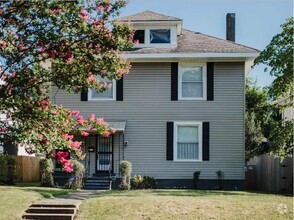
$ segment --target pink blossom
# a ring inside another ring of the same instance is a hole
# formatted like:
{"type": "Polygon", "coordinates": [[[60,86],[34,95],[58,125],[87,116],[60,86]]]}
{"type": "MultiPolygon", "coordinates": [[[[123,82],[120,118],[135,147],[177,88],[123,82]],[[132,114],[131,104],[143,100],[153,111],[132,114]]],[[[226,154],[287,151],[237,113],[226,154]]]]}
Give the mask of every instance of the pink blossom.
{"type": "Polygon", "coordinates": [[[101,69],[101,74],[106,74],[107,72],[107,70],[103,69],[102,71],[101,69]]]}
{"type": "Polygon", "coordinates": [[[73,56],[73,54],[69,52],[67,52],[65,56],[66,60],[67,64],[68,63],[72,62],[73,56]]]}
{"type": "Polygon", "coordinates": [[[19,36],[16,34],[14,34],[13,37],[15,39],[19,39],[19,36]]]}
{"type": "Polygon", "coordinates": [[[81,12],[81,18],[86,21],[88,20],[88,17],[86,12],[82,7],[81,12]]]}
{"type": "Polygon", "coordinates": [[[40,51],[41,54],[45,53],[45,48],[42,47],[40,51]]]}
{"type": "Polygon", "coordinates": [[[95,122],[95,114],[91,114],[89,118],[89,120],[93,122],[94,120],[95,122]]]}
{"type": "Polygon", "coordinates": [[[70,141],[69,144],[70,142],[70,146],[72,149],[76,149],[80,148],[80,147],[82,143],[83,142],[75,141],[70,141]]]}
{"type": "Polygon", "coordinates": [[[78,124],[82,125],[83,124],[86,122],[83,118],[83,116],[79,116],[77,119],[78,124]]]}
{"type": "Polygon", "coordinates": [[[51,50],[49,52],[49,58],[55,58],[55,51],[51,50]]]}
{"type": "Polygon", "coordinates": [[[58,151],[57,154],[58,157],[61,158],[65,158],[69,156],[69,152],[65,151],[58,151]]]}
{"type": "Polygon", "coordinates": [[[72,116],[78,116],[80,112],[81,111],[75,110],[74,110],[71,112],[72,116]]]}
{"type": "Polygon", "coordinates": [[[68,172],[69,173],[73,172],[73,165],[70,161],[66,161],[68,162],[64,163],[64,171],[68,172]]]}
{"type": "Polygon", "coordinates": [[[56,14],[60,13],[61,11],[61,9],[53,9],[55,10],[50,10],[51,13],[56,14]]]}
{"type": "Polygon", "coordinates": [[[104,119],[102,118],[97,118],[97,124],[100,125],[104,122],[104,119]]]}
{"type": "Polygon", "coordinates": [[[88,78],[89,82],[92,82],[93,83],[97,81],[94,75],[90,75],[88,78]]]}
{"type": "Polygon", "coordinates": [[[63,124],[63,126],[67,126],[69,122],[69,120],[65,120],[63,124]]]}
{"type": "Polygon", "coordinates": [[[108,12],[109,13],[111,9],[111,6],[109,5],[107,6],[106,7],[106,12],[108,12]]]}
{"type": "Polygon", "coordinates": [[[72,135],[66,134],[62,134],[64,135],[61,135],[61,137],[68,140],[71,140],[75,137],[72,135]]]}
{"type": "Polygon", "coordinates": [[[3,127],[1,129],[0,127],[0,131],[4,133],[5,133],[6,129],[7,128],[3,127]]]}
{"type": "Polygon", "coordinates": [[[110,132],[106,131],[103,135],[105,137],[109,137],[110,136],[110,132]]]}
{"type": "Polygon", "coordinates": [[[94,127],[90,126],[89,125],[88,130],[92,131],[94,129],[92,128],[94,127]]]}
{"type": "Polygon", "coordinates": [[[2,50],[4,50],[6,47],[6,42],[2,40],[0,40],[0,45],[2,50]]]}
{"type": "Polygon", "coordinates": [[[41,89],[41,93],[44,94],[46,93],[46,89],[41,89]]]}
{"type": "Polygon", "coordinates": [[[89,133],[88,132],[84,132],[84,130],[81,134],[81,136],[85,137],[89,136],[89,133]]]}
{"type": "Polygon", "coordinates": [[[135,40],[134,43],[136,46],[139,45],[139,40],[135,40]]]}
{"type": "Polygon", "coordinates": [[[28,47],[21,44],[20,43],[19,48],[20,50],[24,50],[28,48],[28,47]]]}

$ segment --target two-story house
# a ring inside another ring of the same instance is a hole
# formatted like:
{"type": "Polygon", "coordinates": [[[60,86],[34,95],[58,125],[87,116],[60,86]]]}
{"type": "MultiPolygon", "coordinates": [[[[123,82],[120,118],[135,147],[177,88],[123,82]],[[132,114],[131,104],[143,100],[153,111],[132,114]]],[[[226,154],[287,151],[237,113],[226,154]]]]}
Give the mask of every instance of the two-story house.
{"type": "Polygon", "coordinates": [[[92,132],[90,136],[84,139],[84,149],[87,154],[85,161],[87,175],[92,176],[110,171],[119,178],[119,164],[121,160],[129,160],[133,166],[133,175],[137,174],[155,177],[158,182],[158,187],[192,187],[192,180],[194,171],[201,171],[199,187],[204,188],[215,188],[217,181],[216,171],[220,170],[224,172],[226,188],[242,189],[244,185],[244,136],[244,127],[245,77],[248,72],[254,59],[258,54],[257,50],[234,42],[234,18],[231,13],[228,18],[228,24],[230,40],[225,40],[184,29],[182,20],[177,18],[147,11],[133,15],[121,18],[115,21],[124,24],[132,23],[136,31],[134,37],[139,43],[136,48],[126,51],[122,55],[131,61],[132,68],[129,74],[125,76],[121,80],[112,82],[112,89],[100,94],[92,90],[80,95],[67,93],[53,88],[54,102],[69,108],[80,110],[82,115],[86,116],[92,113],[104,119],[118,131],[109,138],[102,137],[92,132]]]}

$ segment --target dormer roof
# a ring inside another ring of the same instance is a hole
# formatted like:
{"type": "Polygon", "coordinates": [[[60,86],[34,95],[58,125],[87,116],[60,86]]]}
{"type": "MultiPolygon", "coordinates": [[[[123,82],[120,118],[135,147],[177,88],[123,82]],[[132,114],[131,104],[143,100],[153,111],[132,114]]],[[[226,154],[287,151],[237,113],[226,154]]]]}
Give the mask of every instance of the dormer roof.
{"type": "Polygon", "coordinates": [[[119,20],[122,22],[138,22],[155,21],[175,21],[182,22],[182,19],[157,13],[152,11],[146,10],[146,11],[134,14],[129,16],[121,17],[119,20]]]}

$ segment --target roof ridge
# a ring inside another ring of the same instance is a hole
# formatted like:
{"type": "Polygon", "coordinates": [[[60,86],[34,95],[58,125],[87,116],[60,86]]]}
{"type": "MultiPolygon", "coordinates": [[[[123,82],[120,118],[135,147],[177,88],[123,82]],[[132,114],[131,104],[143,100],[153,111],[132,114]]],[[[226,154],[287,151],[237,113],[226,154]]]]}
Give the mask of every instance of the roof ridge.
{"type": "Polygon", "coordinates": [[[191,32],[194,34],[197,34],[195,33],[199,34],[212,38],[223,41],[229,43],[244,47],[249,48],[247,49],[252,49],[258,52],[259,52],[261,51],[255,48],[251,47],[238,43],[224,39],[210,35],[201,33],[202,32],[197,32],[183,28],[183,30],[191,32]]]}
{"type": "Polygon", "coordinates": [[[148,14],[146,13],[152,14],[163,17],[170,18],[170,20],[178,20],[182,21],[182,19],[172,16],[164,14],[163,14],[149,10],[144,10],[146,11],[139,12],[134,14],[128,15],[118,18],[120,20],[128,19],[132,17],[135,17],[139,15],[143,15],[144,17],[144,14],[148,14]]]}

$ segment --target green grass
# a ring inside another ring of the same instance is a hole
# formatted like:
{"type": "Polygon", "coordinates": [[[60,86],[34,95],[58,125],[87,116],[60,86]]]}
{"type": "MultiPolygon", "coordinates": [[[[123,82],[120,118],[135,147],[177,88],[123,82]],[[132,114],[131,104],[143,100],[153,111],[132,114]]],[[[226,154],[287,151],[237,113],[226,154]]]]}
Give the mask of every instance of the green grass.
{"type": "Polygon", "coordinates": [[[33,203],[39,200],[46,198],[51,198],[55,197],[59,195],[66,194],[73,190],[60,189],[54,188],[36,187],[35,184],[30,184],[30,186],[26,187],[25,184],[17,184],[18,186],[0,186],[0,219],[10,220],[21,219],[21,216],[26,209],[33,203]]]}
{"type": "Polygon", "coordinates": [[[185,190],[139,190],[135,191],[112,191],[99,194],[84,201],[80,207],[78,214],[77,219],[113,220],[120,219],[134,220],[151,219],[165,220],[172,219],[188,220],[201,219],[280,219],[292,219],[293,215],[293,198],[281,195],[244,192],[230,191],[207,191],[185,190]]]}

